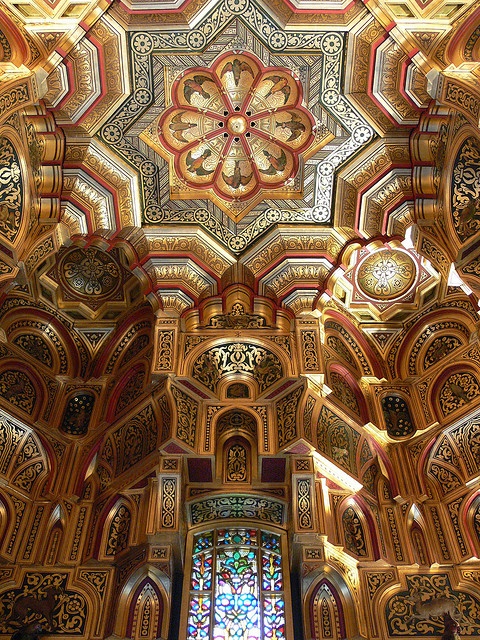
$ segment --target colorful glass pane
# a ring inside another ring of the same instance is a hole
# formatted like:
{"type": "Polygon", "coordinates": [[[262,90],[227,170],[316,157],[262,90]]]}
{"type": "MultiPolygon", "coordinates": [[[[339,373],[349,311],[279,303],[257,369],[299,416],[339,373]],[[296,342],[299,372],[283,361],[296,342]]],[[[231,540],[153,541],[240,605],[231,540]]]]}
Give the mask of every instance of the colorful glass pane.
{"type": "Polygon", "coordinates": [[[217,556],[217,569],[215,607],[215,627],[228,631],[227,637],[232,640],[244,640],[246,631],[252,630],[251,637],[259,628],[259,610],[257,568],[257,555],[256,550],[249,548],[232,548],[219,549],[217,556]]]}
{"type": "Polygon", "coordinates": [[[240,545],[257,545],[257,531],[248,529],[223,529],[217,531],[217,545],[224,545],[231,544],[240,545]]]}
{"type": "Polygon", "coordinates": [[[195,535],[192,563],[187,640],[285,640],[285,606],[283,594],[283,581],[280,536],[269,532],[245,528],[224,528],[195,535]]]}
{"type": "Polygon", "coordinates": [[[257,587],[256,551],[252,549],[233,548],[219,551],[217,555],[217,588],[219,593],[253,593],[257,587]]]}
{"type": "Polygon", "coordinates": [[[278,591],[282,590],[283,586],[281,567],[281,557],[276,554],[268,553],[265,552],[262,557],[262,567],[263,571],[262,588],[267,591],[278,591]]]}
{"type": "Polygon", "coordinates": [[[268,532],[262,531],[261,533],[262,547],[277,553],[281,553],[280,540],[280,536],[268,532]]]}
{"type": "Polygon", "coordinates": [[[213,545],[213,533],[214,532],[210,531],[194,536],[193,552],[194,554],[212,547],[213,545]]]}
{"type": "Polygon", "coordinates": [[[212,585],[212,564],[213,560],[211,551],[206,554],[202,553],[198,554],[193,557],[192,566],[191,588],[194,590],[210,590],[212,585]]]}
{"type": "Polygon", "coordinates": [[[190,599],[190,607],[187,628],[187,640],[209,639],[211,604],[211,597],[208,595],[196,595],[190,599]]]}
{"type": "Polygon", "coordinates": [[[264,599],[264,608],[263,613],[264,631],[263,638],[270,640],[285,640],[285,604],[283,596],[266,596],[264,599]]]}

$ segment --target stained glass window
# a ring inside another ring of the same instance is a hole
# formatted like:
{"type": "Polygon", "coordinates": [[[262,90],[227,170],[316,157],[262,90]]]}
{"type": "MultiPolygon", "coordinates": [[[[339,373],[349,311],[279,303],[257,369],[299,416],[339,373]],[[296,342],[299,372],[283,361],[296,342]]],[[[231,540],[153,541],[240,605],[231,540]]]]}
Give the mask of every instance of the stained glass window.
{"type": "Polygon", "coordinates": [[[281,542],[279,534],[251,528],[223,528],[194,535],[187,633],[187,640],[286,640],[284,584],[281,557],[281,542]]]}

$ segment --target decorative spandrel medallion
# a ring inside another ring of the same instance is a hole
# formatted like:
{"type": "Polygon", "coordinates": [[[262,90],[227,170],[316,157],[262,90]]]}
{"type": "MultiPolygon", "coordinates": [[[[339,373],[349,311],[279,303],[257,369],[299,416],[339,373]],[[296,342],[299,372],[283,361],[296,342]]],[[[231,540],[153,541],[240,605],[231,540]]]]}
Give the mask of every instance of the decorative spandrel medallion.
{"type": "Polygon", "coordinates": [[[121,282],[120,277],[120,271],[114,260],[109,256],[103,252],[94,248],[75,248],[67,254],[62,261],[61,265],[62,275],[66,284],[76,295],[89,296],[108,296],[117,288],[121,282]]]}
{"type": "Polygon", "coordinates": [[[415,263],[405,251],[385,249],[371,254],[365,258],[359,266],[357,278],[359,287],[364,294],[374,299],[387,300],[392,300],[406,294],[415,281],[417,274],[415,263]]]}
{"type": "Polygon", "coordinates": [[[314,117],[302,104],[302,85],[289,69],[266,67],[251,54],[237,52],[223,55],[209,68],[189,68],[177,77],[171,87],[172,105],[161,116],[158,123],[159,152],[169,161],[171,197],[180,199],[209,198],[235,220],[239,220],[264,197],[287,198],[301,197],[301,180],[296,180],[305,160],[313,154],[319,146],[315,135],[316,125],[314,117]]]}

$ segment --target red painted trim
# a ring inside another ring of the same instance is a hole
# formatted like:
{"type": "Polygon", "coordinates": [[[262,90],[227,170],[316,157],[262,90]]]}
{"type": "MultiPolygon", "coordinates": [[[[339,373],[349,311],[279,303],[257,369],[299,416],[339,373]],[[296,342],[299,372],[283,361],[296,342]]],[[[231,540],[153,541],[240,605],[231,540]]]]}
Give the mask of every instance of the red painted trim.
{"type": "Polygon", "coordinates": [[[448,44],[445,51],[445,55],[448,62],[452,62],[454,58],[452,52],[458,53],[458,52],[466,43],[476,28],[479,24],[480,16],[480,6],[471,16],[470,15],[448,44]]]}
{"type": "Polygon", "coordinates": [[[374,560],[378,560],[381,556],[378,542],[377,531],[374,519],[371,513],[370,509],[364,499],[359,495],[357,493],[353,499],[358,506],[366,520],[370,535],[374,560]]]}
{"type": "MultiPolygon", "coordinates": [[[[151,341],[154,328],[154,320],[152,316],[152,312],[150,307],[143,307],[137,311],[134,315],[123,320],[119,327],[117,327],[114,333],[107,338],[107,342],[102,349],[103,355],[97,362],[92,375],[94,378],[103,376],[105,366],[107,365],[116,347],[121,339],[129,329],[139,322],[145,320],[150,322],[150,327],[145,327],[132,337],[132,341],[136,337],[145,333],[149,333],[151,341]]],[[[132,343],[130,342],[127,346],[132,343]]]]}
{"type": "Polygon", "coordinates": [[[14,511],[10,503],[11,497],[10,495],[3,492],[3,489],[0,493],[0,503],[4,506],[6,514],[5,521],[6,522],[2,522],[1,532],[0,539],[0,543],[2,546],[6,536],[9,531],[10,525],[14,528],[15,518],[11,516],[14,511]]]}
{"type": "Polygon", "coordinates": [[[2,404],[4,409],[18,419],[23,420],[15,413],[19,411],[21,415],[25,415],[29,417],[25,421],[25,425],[33,424],[38,418],[41,412],[45,409],[45,405],[48,398],[48,393],[44,383],[37,371],[33,369],[28,363],[22,363],[18,360],[14,361],[13,356],[1,360],[0,368],[0,375],[6,371],[21,372],[25,374],[36,391],[36,396],[34,405],[30,414],[19,407],[10,403],[7,399],[1,396],[2,404]]]}
{"type": "Polygon", "coordinates": [[[81,497],[85,486],[85,475],[88,468],[95,456],[100,450],[102,444],[102,440],[99,440],[96,445],[92,448],[88,457],[84,461],[80,467],[76,485],[74,491],[76,496],[81,497]]]}
{"type": "MultiPolygon", "coordinates": [[[[97,53],[96,58],[96,67],[99,71],[100,87],[100,92],[98,96],[85,112],[81,116],[78,120],[75,121],[74,126],[80,125],[88,116],[91,112],[106,95],[107,80],[104,56],[102,55],[103,47],[99,41],[91,35],[87,35],[86,38],[94,47],[97,53]]],[[[64,63],[67,69],[67,73],[70,89],[66,95],[62,99],[56,108],[61,109],[66,105],[75,93],[77,89],[72,63],[68,57],[64,57],[64,63]]]]}
{"type": "MultiPolygon", "coordinates": [[[[355,1],[350,2],[344,9],[300,9],[296,7],[288,0],[282,0],[292,12],[293,14],[297,15],[305,14],[320,15],[324,14],[329,15],[343,15],[349,12],[355,4],[355,1]]],[[[192,0],[187,0],[177,8],[173,9],[144,9],[138,10],[129,8],[123,1],[119,3],[123,10],[130,15],[144,15],[173,14],[177,14],[181,13],[191,4],[192,0]]]]}
{"type": "MultiPolygon", "coordinates": [[[[74,366],[69,368],[65,373],[73,378],[80,375],[81,363],[76,344],[71,337],[67,329],[56,317],[41,309],[34,309],[35,317],[45,321],[46,324],[52,325],[54,329],[62,340],[62,344],[69,355],[69,365],[71,362],[74,366]]],[[[24,319],[25,308],[21,307],[16,307],[11,309],[5,314],[4,318],[8,318],[8,323],[11,324],[17,317],[24,319]]],[[[9,335],[6,321],[4,319],[4,327],[6,327],[7,335],[9,335]]]]}
{"type": "MultiPolygon", "coordinates": [[[[392,163],[379,174],[373,178],[367,183],[363,185],[361,189],[357,193],[357,199],[355,217],[355,231],[359,237],[355,240],[359,243],[359,238],[363,238],[363,233],[360,229],[360,213],[362,200],[365,194],[369,191],[371,187],[378,183],[387,175],[397,169],[411,169],[412,167],[411,163],[392,163]]],[[[382,223],[382,237],[384,237],[386,242],[391,241],[394,237],[386,235],[386,230],[388,223],[388,217],[393,209],[397,208],[402,201],[414,200],[414,195],[412,189],[411,198],[405,196],[401,201],[395,202],[390,207],[385,210],[384,217],[382,223]]],[[[365,239],[368,244],[369,244],[373,241],[370,237],[365,239]]]]}
{"type": "MultiPolygon", "coordinates": [[[[116,190],[98,174],[93,172],[90,168],[85,165],[80,165],[74,161],[74,163],[64,162],[64,169],[70,168],[77,169],[93,178],[98,183],[112,196],[113,204],[114,216],[117,230],[121,230],[123,226],[120,219],[118,198],[116,190]]],[[[78,204],[71,193],[70,197],[72,202],[73,202],[87,215],[87,225],[90,217],[89,212],[84,210],[82,206],[78,204]]],[[[90,223],[89,235],[93,232],[93,228],[90,223]]],[[[61,200],[68,200],[66,197],[61,200]]]]}
{"type": "Polygon", "coordinates": [[[95,38],[89,34],[87,38],[95,48],[97,52],[97,67],[99,71],[100,83],[100,91],[99,95],[76,123],[78,125],[82,123],[99,103],[103,99],[106,97],[108,90],[108,85],[106,73],[105,58],[103,54],[103,45],[95,38]]]}
{"type": "Polygon", "coordinates": [[[130,606],[127,624],[126,633],[126,637],[132,637],[133,623],[135,615],[135,608],[141,593],[147,584],[151,586],[158,598],[159,604],[159,612],[158,623],[155,635],[156,639],[161,637],[163,616],[165,608],[163,597],[157,585],[150,577],[145,577],[136,590],[130,602],[130,606]]]}
{"type": "Polygon", "coordinates": [[[384,234],[378,235],[367,238],[357,237],[347,241],[342,248],[339,254],[335,265],[335,269],[340,266],[346,270],[348,267],[348,263],[343,262],[343,257],[346,252],[349,251],[352,245],[358,245],[361,249],[373,243],[381,242],[382,244],[386,244],[394,240],[402,241],[404,240],[403,236],[395,235],[391,236],[384,234]]]}
{"type": "Polygon", "coordinates": [[[68,55],[68,51],[60,47],[59,47],[55,49],[55,53],[56,53],[63,58],[64,58],[68,55]]]}
{"type": "Polygon", "coordinates": [[[165,259],[171,257],[178,259],[182,258],[186,258],[190,259],[198,265],[199,263],[203,270],[207,273],[216,281],[217,285],[220,285],[221,280],[221,276],[216,272],[207,264],[199,260],[198,256],[191,252],[179,251],[168,251],[164,252],[160,252],[150,253],[144,258],[139,261],[135,264],[130,265],[131,270],[137,266],[143,269],[145,264],[152,260],[152,258],[165,259]]]}
{"type": "MultiPolygon", "coordinates": [[[[421,318],[422,327],[426,329],[429,325],[434,323],[438,320],[446,321],[445,312],[449,313],[448,321],[454,321],[464,325],[470,335],[475,329],[471,325],[473,321],[466,311],[459,308],[455,309],[451,308],[442,307],[421,318]]],[[[411,352],[412,344],[418,336],[418,325],[414,324],[408,331],[397,354],[396,362],[399,363],[408,358],[411,352]]],[[[463,333],[459,332],[457,336],[461,336],[464,341],[463,347],[468,343],[468,339],[463,333]]],[[[396,367],[395,371],[398,376],[402,377],[400,369],[396,367]]],[[[448,329],[453,332],[457,335],[457,330],[448,329]]]]}
{"type": "Polygon", "coordinates": [[[368,342],[365,339],[358,331],[354,325],[342,314],[334,310],[328,310],[328,315],[324,318],[324,323],[331,318],[340,324],[352,335],[364,354],[373,370],[373,374],[378,378],[386,377],[384,373],[381,365],[378,361],[376,356],[368,342]]]}
{"type": "Polygon", "coordinates": [[[297,174],[299,163],[299,155],[310,146],[314,138],[313,128],[314,123],[309,112],[302,106],[303,90],[301,83],[288,68],[265,67],[257,57],[243,51],[240,55],[250,61],[255,70],[251,85],[243,100],[241,107],[236,111],[217,72],[225,60],[232,57],[233,53],[229,52],[219,57],[211,68],[203,67],[190,68],[181,73],[173,83],[171,92],[173,105],[165,111],[160,120],[158,130],[162,143],[172,158],[176,174],[182,177],[189,187],[196,192],[203,192],[211,189],[217,198],[231,202],[236,202],[237,198],[219,185],[223,164],[219,162],[214,172],[204,181],[199,182],[189,175],[184,166],[188,154],[199,147],[199,142],[196,138],[180,148],[170,143],[163,134],[164,125],[175,112],[187,112],[198,115],[201,110],[191,105],[185,105],[180,90],[182,81],[186,78],[185,82],[189,81],[192,75],[199,72],[208,77],[215,86],[220,98],[223,100],[225,116],[207,110],[206,115],[224,125],[206,134],[205,140],[219,139],[221,146],[221,157],[228,157],[234,138],[239,138],[247,159],[252,155],[248,134],[276,145],[288,158],[291,169],[289,174],[282,173],[266,182],[261,176],[255,163],[250,164],[252,172],[255,176],[255,184],[245,196],[245,200],[251,200],[263,190],[268,191],[281,185],[297,174]],[[276,109],[276,113],[289,112],[293,109],[302,112],[310,123],[311,131],[300,147],[291,148],[280,140],[273,139],[259,128],[252,125],[271,115],[268,108],[248,116],[251,101],[256,89],[269,73],[281,74],[291,84],[292,78],[296,95],[290,103],[276,109]],[[230,117],[237,114],[243,116],[248,124],[247,130],[243,133],[236,135],[229,133],[227,124],[230,117]],[[228,139],[223,137],[228,132],[228,139]]]}
{"type": "Polygon", "coordinates": [[[382,461],[388,474],[387,478],[394,496],[400,495],[398,484],[396,478],[396,474],[394,471],[392,464],[390,460],[387,456],[384,450],[374,441],[369,441],[375,450],[378,456],[382,461]]]}
{"type": "MultiPolygon", "coordinates": [[[[460,519],[463,523],[466,536],[472,550],[474,550],[474,555],[478,557],[480,550],[480,542],[478,538],[474,538],[472,534],[473,528],[473,514],[469,518],[469,512],[474,502],[480,495],[480,490],[477,489],[466,501],[462,511],[460,519]]],[[[480,501],[476,508],[480,510],[480,501]]]]}
{"type": "Polygon", "coordinates": [[[338,373],[344,378],[356,397],[360,411],[360,418],[364,423],[370,421],[370,418],[368,412],[368,408],[363,393],[360,388],[357,381],[347,368],[340,364],[333,363],[329,368],[329,371],[338,373]]]}
{"type": "MultiPolygon", "coordinates": [[[[287,250],[284,254],[279,254],[273,262],[272,262],[255,276],[255,288],[258,289],[258,285],[261,279],[262,279],[284,261],[301,257],[304,263],[308,263],[309,257],[316,259],[323,258],[331,264],[331,269],[332,273],[338,266],[338,262],[336,260],[332,265],[332,256],[327,253],[327,251],[321,252],[313,251],[309,255],[304,249],[300,249],[297,251],[287,250]]],[[[327,276],[327,278],[331,276],[327,276]]]]}
{"type": "Polygon", "coordinates": [[[329,579],[324,577],[319,581],[310,598],[309,606],[310,620],[310,629],[312,638],[318,637],[314,622],[315,618],[314,610],[316,597],[322,586],[322,585],[326,585],[333,595],[337,607],[340,632],[340,637],[346,637],[346,633],[345,618],[343,608],[343,602],[337,590],[329,579]]]}
{"type": "Polygon", "coordinates": [[[345,8],[341,9],[301,9],[297,7],[289,0],[283,0],[284,4],[286,4],[292,11],[296,15],[308,14],[315,15],[320,15],[324,14],[333,15],[344,15],[354,7],[355,1],[350,2],[345,8]]]}
{"type": "Polygon", "coordinates": [[[130,409],[131,405],[126,406],[122,411],[118,412],[116,410],[119,399],[127,384],[134,375],[141,371],[145,372],[145,377],[142,390],[133,402],[134,405],[137,400],[140,400],[145,390],[145,384],[147,381],[147,368],[144,362],[139,362],[125,372],[116,386],[114,391],[109,400],[109,404],[105,419],[108,422],[112,422],[125,412],[126,409],[130,409]]]}
{"type": "Polygon", "coordinates": [[[418,107],[418,106],[407,93],[405,90],[406,82],[406,78],[409,66],[413,64],[412,58],[417,52],[418,54],[419,49],[416,49],[409,53],[409,58],[403,62],[401,66],[400,79],[400,83],[399,88],[401,94],[408,103],[419,113],[419,118],[421,113],[425,112],[428,109],[422,109],[418,107]]]}
{"type": "Polygon", "coordinates": [[[429,441],[421,455],[417,464],[417,469],[418,477],[421,489],[424,495],[428,495],[427,487],[426,482],[426,478],[428,474],[428,459],[434,446],[437,441],[437,435],[429,441]]]}
{"type": "Polygon", "coordinates": [[[0,10],[0,26],[8,40],[12,50],[12,57],[11,62],[18,67],[27,62],[28,62],[31,55],[30,49],[21,31],[6,13],[0,10]]]}
{"type": "Polygon", "coordinates": [[[210,396],[206,394],[197,388],[197,387],[187,380],[181,379],[179,379],[178,382],[191,391],[203,399],[209,399],[210,396]]]}
{"type": "MultiPolygon", "coordinates": [[[[446,370],[442,371],[435,381],[431,388],[430,396],[431,402],[430,404],[433,408],[437,419],[440,424],[452,414],[445,416],[441,414],[437,400],[440,389],[449,377],[455,373],[471,373],[474,378],[479,382],[478,370],[473,367],[469,362],[466,362],[453,365],[446,370]]],[[[475,406],[469,403],[465,403],[452,412],[455,415],[461,416],[469,413],[474,410],[475,406]]]]}
{"type": "Polygon", "coordinates": [[[119,502],[126,499],[119,494],[115,494],[109,501],[105,507],[100,518],[98,520],[96,525],[97,527],[95,542],[93,546],[92,552],[93,558],[98,558],[103,531],[105,524],[107,518],[110,512],[116,503],[121,503],[119,502]]]}
{"type": "MultiPolygon", "coordinates": [[[[392,116],[378,100],[374,94],[373,89],[373,85],[375,74],[375,66],[377,58],[377,49],[389,38],[388,33],[396,24],[392,23],[386,27],[387,33],[379,38],[372,45],[372,55],[370,59],[368,82],[367,93],[370,98],[384,115],[388,118],[391,123],[397,127],[403,129],[413,129],[416,125],[405,125],[398,123],[396,119],[392,116]]],[[[410,63],[411,59],[408,59],[408,63],[410,63]]],[[[419,114],[422,112],[419,109],[419,114]]],[[[419,108],[415,105],[414,105],[417,109],[419,108]]]]}
{"type": "Polygon", "coordinates": [[[32,434],[33,432],[39,439],[44,450],[46,454],[47,460],[49,464],[49,470],[47,467],[47,477],[42,490],[42,494],[49,491],[54,483],[55,478],[58,472],[57,458],[49,442],[41,433],[32,430],[32,434]]]}

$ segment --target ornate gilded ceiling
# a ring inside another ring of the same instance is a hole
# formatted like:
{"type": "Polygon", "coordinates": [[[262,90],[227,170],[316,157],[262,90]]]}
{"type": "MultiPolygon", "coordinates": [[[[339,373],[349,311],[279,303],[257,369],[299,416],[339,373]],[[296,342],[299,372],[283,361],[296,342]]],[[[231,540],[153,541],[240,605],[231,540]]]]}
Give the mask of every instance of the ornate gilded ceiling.
{"type": "MultiPolygon", "coordinates": [[[[96,613],[74,621],[79,637],[166,637],[170,620],[150,622],[138,594],[148,593],[154,612],[184,559],[183,530],[229,517],[262,520],[290,535],[306,602],[311,596],[313,638],[319,601],[329,603],[323,620],[340,620],[338,600],[322,578],[335,575],[342,597],[352,596],[343,627],[316,637],[352,637],[370,628],[369,638],[439,636],[441,620],[422,627],[411,600],[419,583],[436,596],[466,602],[479,583],[478,408],[480,401],[479,297],[480,251],[480,10],[475,0],[289,1],[8,0],[0,10],[0,414],[0,510],[1,607],[11,615],[20,594],[41,594],[52,573],[66,603],[77,596],[96,613]],[[105,613],[123,584],[118,622],[105,613]],[[95,568],[109,586],[95,591],[88,578],[95,568]],[[149,632],[133,631],[140,618],[149,632]]],[[[479,623],[463,610],[463,626],[476,638],[479,623]]]]}
{"type": "MultiPolygon", "coordinates": [[[[477,16],[475,4],[407,3],[275,3],[267,7],[252,0],[162,5],[114,2],[110,5],[56,3],[50,7],[40,0],[8,4],[3,21],[3,66],[5,90],[0,177],[0,229],[4,243],[2,275],[7,290],[14,277],[19,292],[47,316],[51,307],[76,346],[84,372],[112,371],[103,348],[117,349],[116,339],[137,325],[136,314],[183,320],[192,330],[209,325],[211,314],[233,318],[233,305],[240,304],[246,318],[254,317],[277,330],[290,318],[343,316],[357,330],[377,374],[396,370],[395,342],[428,304],[449,305],[449,295],[466,296],[475,274],[478,186],[478,100],[475,93],[477,16]],[[451,286],[450,264],[455,262],[461,281],[451,286]],[[449,209],[439,235],[432,227],[449,209]],[[51,22],[39,28],[46,11],[51,22]]],[[[35,336],[36,355],[53,362],[52,346],[35,336]]],[[[175,370],[173,354],[167,370],[175,370]]],[[[237,315],[232,327],[242,326],[237,315]]]]}

